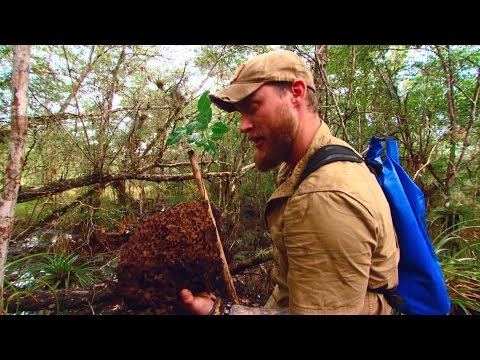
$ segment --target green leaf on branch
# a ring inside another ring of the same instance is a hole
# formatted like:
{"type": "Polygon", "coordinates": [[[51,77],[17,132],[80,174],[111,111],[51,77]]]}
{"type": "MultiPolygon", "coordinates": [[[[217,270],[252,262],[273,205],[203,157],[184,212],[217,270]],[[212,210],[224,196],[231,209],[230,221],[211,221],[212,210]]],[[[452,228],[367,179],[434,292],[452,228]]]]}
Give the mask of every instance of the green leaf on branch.
{"type": "Polygon", "coordinates": [[[202,145],[206,152],[212,154],[216,154],[217,152],[216,146],[214,142],[209,140],[205,142],[202,145]]]}
{"type": "Polygon", "coordinates": [[[209,108],[203,112],[201,112],[197,115],[196,120],[197,121],[204,125],[204,128],[207,128],[212,118],[212,112],[211,108],[209,108]]]}
{"type": "Polygon", "coordinates": [[[219,121],[212,125],[211,129],[213,134],[223,134],[229,131],[229,127],[225,124],[224,123],[219,121]]]}
{"type": "Polygon", "coordinates": [[[205,91],[201,96],[198,101],[197,106],[198,110],[202,115],[202,113],[206,113],[209,109],[211,112],[211,102],[208,97],[209,91],[205,91]]]}
{"type": "MultiPolygon", "coordinates": [[[[198,101],[197,106],[199,112],[194,120],[189,122],[186,126],[177,129],[167,138],[167,147],[180,141],[183,135],[187,135],[187,140],[190,144],[194,143],[203,148],[208,152],[212,153],[216,153],[215,145],[211,141],[207,142],[202,141],[207,134],[205,132],[212,119],[212,114],[211,103],[208,97],[208,90],[201,95],[198,101]]],[[[212,135],[211,139],[216,140],[221,139],[223,133],[228,132],[228,127],[222,123],[216,123],[212,128],[212,135]]]]}
{"type": "Polygon", "coordinates": [[[189,123],[188,123],[186,127],[186,133],[189,134],[193,134],[191,133],[195,130],[201,130],[207,128],[203,124],[198,121],[193,121],[189,123]]]}
{"type": "Polygon", "coordinates": [[[189,134],[187,136],[187,140],[190,144],[195,143],[197,143],[200,139],[201,141],[201,134],[197,132],[193,132],[195,133],[189,134]]]}
{"type": "Polygon", "coordinates": [[[186,133],[186,128],[182,127],[175,129],[173,133],[168,137],[166,145],[169,146],[179,142],[183,134],[186,133]]]}
{"type": "Polygon", "coordinates": [[[223,134],[212,133],[212,135],[210,137],[211,140],[216,140],[214,141],[221,140],[223,138],[223,134]]]}

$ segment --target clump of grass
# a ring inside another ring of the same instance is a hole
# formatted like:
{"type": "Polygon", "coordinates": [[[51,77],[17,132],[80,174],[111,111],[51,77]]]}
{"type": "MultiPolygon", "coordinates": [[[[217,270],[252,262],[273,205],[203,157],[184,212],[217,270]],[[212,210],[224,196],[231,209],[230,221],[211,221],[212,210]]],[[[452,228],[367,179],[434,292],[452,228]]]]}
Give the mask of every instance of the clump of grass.
{"type": "Polygon", "coordinates": [[[35,290],[42,289],[47,289],[51,291],[57,302],[57,313],[59,310],[58,305],[58,301],[55,295],[56,289],[67,289],[74,286],[85,287],[101,282],[105,279],[105,275],[103,267],[99,266],[97,258],[85,259],[74,253],[67,254],[62,252],[56,253],[45,252],[26,256],[8,263],[7,262],[4,291],[11,293],[5,300],[5,309],[8,309],[9,303],[21,296],[31,296],[35,290]]]}
{"type": "Polygon", "coordinates": [[[453,313],[476,314],[480,314],[480,264],[479,260],[480,250],[480,242],[479,238],[480,230],[479,219],[457,223],[454,228],[448,228],[438,235],[433,241],[436,253],[439,261],[441,265],[452,305],[454,309],[453,313]]]}

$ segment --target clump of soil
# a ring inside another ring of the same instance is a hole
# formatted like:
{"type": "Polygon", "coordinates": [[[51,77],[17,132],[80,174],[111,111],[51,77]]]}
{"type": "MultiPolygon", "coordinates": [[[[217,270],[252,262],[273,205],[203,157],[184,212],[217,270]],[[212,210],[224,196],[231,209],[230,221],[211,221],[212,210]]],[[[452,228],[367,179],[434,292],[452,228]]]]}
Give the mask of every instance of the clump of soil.
{"type": "Polygon", "coordinates": [[[219,251],[216,245],[216,232],[213,222],[208,215],[208,201],[191,201],[179,204],[146,219],[130,238],[121,251],[120,261],[117,270],[118,278],[117,293],[123,297],[129,308],[154,308],[158,314],[173,314],[182,312],[178,300],[178,292],[183,288],[189,288],[192,292],[209,291],[224,295],[225,291],[222,274],[222,263],[219,251]]]}

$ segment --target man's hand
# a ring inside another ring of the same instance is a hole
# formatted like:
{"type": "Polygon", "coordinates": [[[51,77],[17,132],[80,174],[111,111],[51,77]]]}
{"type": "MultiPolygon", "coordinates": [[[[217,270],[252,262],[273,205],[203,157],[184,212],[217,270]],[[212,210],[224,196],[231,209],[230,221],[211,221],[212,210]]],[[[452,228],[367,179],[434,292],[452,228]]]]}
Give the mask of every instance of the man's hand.
{"type": "Polygon", "coordinates": [[[192,293],[189,289],[182,289],[179,293],[180,300],[185,308],[193,314],[200,315],[208,315],[212,309],[216,300],[216,296],[212,293],[204,292],[194,295],[192,293]]]}

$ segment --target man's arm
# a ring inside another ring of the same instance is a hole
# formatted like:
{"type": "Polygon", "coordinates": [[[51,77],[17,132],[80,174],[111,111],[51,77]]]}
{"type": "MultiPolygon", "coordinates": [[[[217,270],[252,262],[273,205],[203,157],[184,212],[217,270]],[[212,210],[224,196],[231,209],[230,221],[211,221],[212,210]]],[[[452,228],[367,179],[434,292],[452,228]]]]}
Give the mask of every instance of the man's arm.
{"type": "Polygon", "coordinates": [[[287,308],[283,309],[259,308],[252,307],[240,305],[232,305],[229,315],[288,315],[289,313],[287,308]]]}
{"type": "Polygon", "coordinates": [[[362,312],[368,285],[373,251],[376,245],[375,228],[376,224],[369,212],[361,203],[344,192],[338,191],[319,191],[292,198],[284,213],[284,242],[288,256],[288,279],[289,311],[294,314],[358,314],[362,312]]]}
{"type": "Polygon", "coordinates": [[[205,292],[193,295],[191,291],[187,289],[182,289],[180,292],[180,299],[184,307],[192,313],[199,315],[288,315],[288,309],[259,308],[234,304],[233,305],[225,300],[215,296],[214,294],[205,292]]]}

